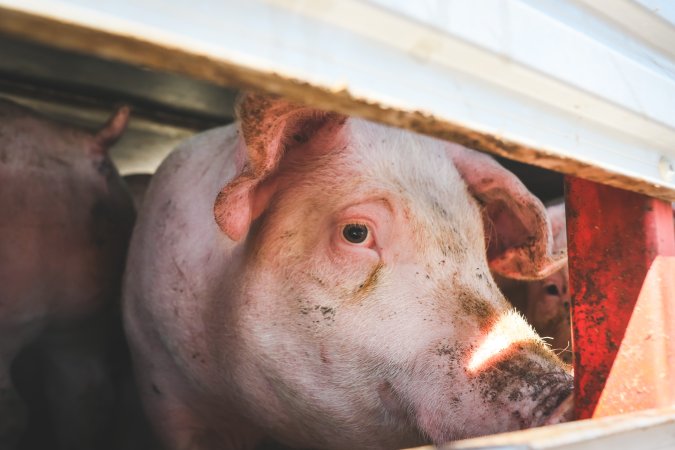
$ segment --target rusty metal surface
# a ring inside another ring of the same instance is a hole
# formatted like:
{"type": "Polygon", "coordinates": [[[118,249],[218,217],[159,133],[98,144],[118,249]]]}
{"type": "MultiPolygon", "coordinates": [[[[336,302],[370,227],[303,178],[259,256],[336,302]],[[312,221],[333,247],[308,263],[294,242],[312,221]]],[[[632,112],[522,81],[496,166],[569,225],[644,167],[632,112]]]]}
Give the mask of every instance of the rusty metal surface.
{"type": "Polygon", "coordinates": [[[573,339],[575,351],[575,405],[577,418],[592,417],[621,344],[645,278],[655,258],[660,255],[675,255],[672,211],[670,203],[574,177],[565,177],[570,288],[572,296],[573,339]]]}

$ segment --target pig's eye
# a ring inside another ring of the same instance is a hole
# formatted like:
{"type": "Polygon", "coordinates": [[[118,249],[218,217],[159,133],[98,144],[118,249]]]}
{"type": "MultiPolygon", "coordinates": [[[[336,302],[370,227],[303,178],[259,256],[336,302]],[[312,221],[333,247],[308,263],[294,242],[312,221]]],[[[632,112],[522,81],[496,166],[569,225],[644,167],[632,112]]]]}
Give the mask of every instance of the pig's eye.
{"type": "Polygon", "coordinates": [[[366,225],[360,224],[348,224],[344,226],[342,233],[344,238],[349,242],[354,244],[358,244],[362,243],[367,240],[368,234],[368,229],[366,225]]]}
{"type": "Polygon", "coordinates": [[[549,284],[551,285],[547,285],[545,288],[547,294],[552,295],[559,296],[560,294],[558,287],[554,284],[549,284]]]}

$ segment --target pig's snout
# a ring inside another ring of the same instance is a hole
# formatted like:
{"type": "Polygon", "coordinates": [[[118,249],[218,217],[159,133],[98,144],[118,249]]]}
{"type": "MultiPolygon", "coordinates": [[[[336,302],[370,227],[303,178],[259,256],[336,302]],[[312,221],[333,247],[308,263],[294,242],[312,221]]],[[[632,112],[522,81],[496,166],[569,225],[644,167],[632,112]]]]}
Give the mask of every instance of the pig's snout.
{"type": "Polygon", "coordinates": [[[479,342],[470,356],[466,369],[469,375],[476,378],[486,391],[492,392],[486,399],[491,398],[505,405],[515,413],[514,417],[519,417],[517,427],[524,428],[564,422],[572,419],[573,401],[572,395],[573,379],[568,369],[547,347],[541,339],[516,311],[511,311],[501,316],[479,342]],[[508,394],[506,398],[501,397],[507,390],[508,394]]]}
{"type": "Polygon", "coordinates": [[[469,361],[467,368],[469,372],[473,374],[477,373],[489,363],[497,360],[506,357],[513,345],[523,342],[539,342],[540,339],[536,333],[523,319],[516,311],[511,311],[501,316],[478,345],[474,351],[469,361]]]}

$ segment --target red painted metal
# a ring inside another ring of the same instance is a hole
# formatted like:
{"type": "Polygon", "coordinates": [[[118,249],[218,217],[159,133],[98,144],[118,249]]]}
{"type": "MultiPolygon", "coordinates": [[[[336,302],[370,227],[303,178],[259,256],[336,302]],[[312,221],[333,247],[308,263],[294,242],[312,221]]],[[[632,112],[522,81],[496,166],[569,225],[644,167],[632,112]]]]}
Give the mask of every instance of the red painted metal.
{"type": "Polygon", "coordinates": [[[641,410],[675,405],[675,326],[675,257],[658,256],[654,261],[647,275],[619,350],[593,416],[598,417],[619,414],[641,410]]]}
{"type": "Polygon", "coordinates": [[[675,239],[673,235],[673,217],[670,203],[635,193],[568,176],[565,180],[570,288],[572,296],[572,307],[575,379],[575,416],[580,419],[592,417],[619,349],[648,270],[658,255],[675,255],[675,239]]]}

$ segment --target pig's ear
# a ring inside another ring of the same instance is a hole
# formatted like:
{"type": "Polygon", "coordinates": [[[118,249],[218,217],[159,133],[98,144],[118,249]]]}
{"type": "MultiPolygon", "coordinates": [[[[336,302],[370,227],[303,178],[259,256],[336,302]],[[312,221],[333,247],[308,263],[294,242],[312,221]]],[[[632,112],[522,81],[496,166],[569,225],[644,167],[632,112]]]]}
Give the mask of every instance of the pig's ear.
{"type": "Polygon", "coordinates": [[[559,249],[566,249],[567,242],[566,233],[566,219],[564,202],[562,202],[547,207],[547,215],[551,224],[553,238],[554,240],[554,250],[559,249]]]}
{"type": "Polygon", "coordinates": [[[125,130],[127,126],[131,110],[129,106],[124,105],[118,108],[94,136],[96,150],[103,153],[107,152],[108,148],[116,142],[125,130]]]}
{"type": "Polygon", "coordinates": [[[565,253],[553,254],[553,240],[550,223],[543,205],[540,200],[530,193],[518,178],[501,166],[491,157],[455,144],[449,144],[449,153],[455,165],[466,183],[470,191],[482,206],[488,260],[492,272],[508,278],[522,280],[541,279],[560,269],[566,262],[565,253]]]}
{"type": "Polygon", "coordinates": [[[239,101],[236,110],[240,128],[240,133],[237,153],[238,175],[219,192],[214,205],[215,220],[223,232],[232,240],[239,240],[246,235],[252,221],[256,219],[266,207],[274,187],[270,181],[287,149],[307,142],[319,133],[324,137],[337,133],[345,123],[346,117],[340,114],[324,112],[310,107],[290,102],[277,97],[247,92],[239,101]]]}

